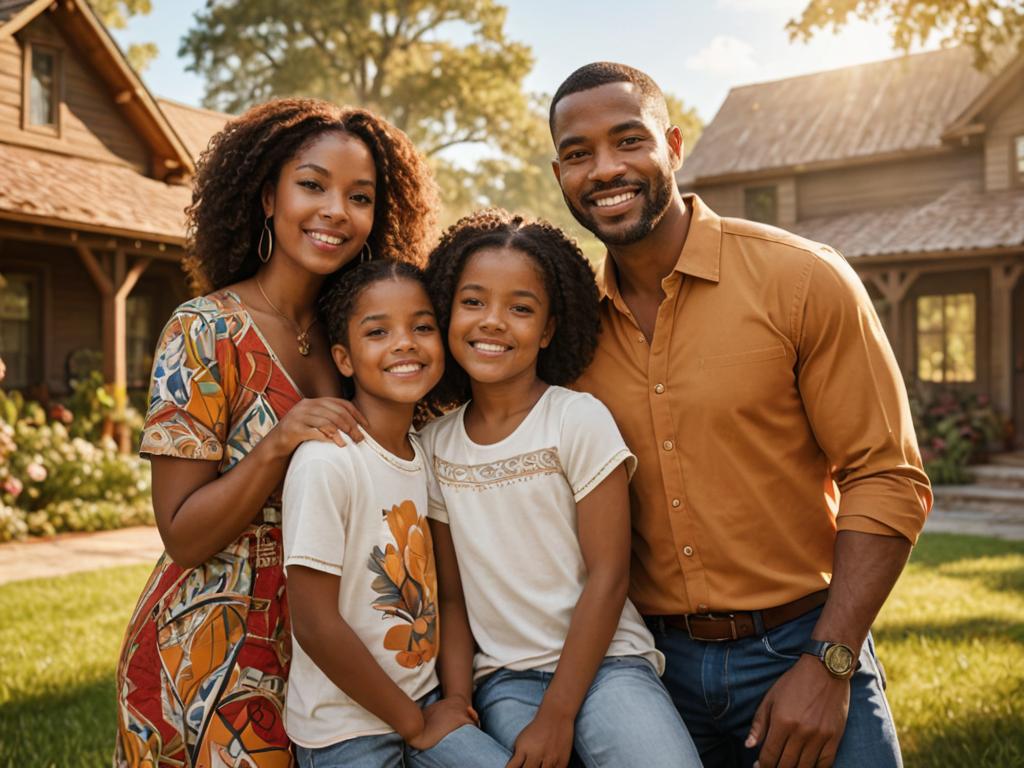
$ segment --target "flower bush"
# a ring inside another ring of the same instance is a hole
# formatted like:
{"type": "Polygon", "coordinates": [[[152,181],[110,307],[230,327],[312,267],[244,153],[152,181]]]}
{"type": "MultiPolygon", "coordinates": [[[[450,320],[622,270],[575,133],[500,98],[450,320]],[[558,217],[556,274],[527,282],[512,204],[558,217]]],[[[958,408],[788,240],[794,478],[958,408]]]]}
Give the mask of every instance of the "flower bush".
{"type": "Polygon", "coordinates": [[[149,472],[145,462],[135,456],[119,454],[113,440],[96,432],[96,423],[79,424],[73,409],[62,406],[52,406],[48,415],[38,403],[25,401],[19,393],[0,393],[0,542],[23,538],[29,535],[48,535],[68,531],[94,531],[153,522],[149,472]],[[92,436],[93,440],[85,439],[84,434],[92,436]]]}
{"type": "Polygon", "coordinates": [[[934,484],[956,484],[970,482],[967,466],[982,460],[989,449],[997,444],[1005,432],[1005,424],[995,412],[986,396],[955,389],[930,390],[920,388],[911,391],[911,406],[925,470],[934,484]]]}

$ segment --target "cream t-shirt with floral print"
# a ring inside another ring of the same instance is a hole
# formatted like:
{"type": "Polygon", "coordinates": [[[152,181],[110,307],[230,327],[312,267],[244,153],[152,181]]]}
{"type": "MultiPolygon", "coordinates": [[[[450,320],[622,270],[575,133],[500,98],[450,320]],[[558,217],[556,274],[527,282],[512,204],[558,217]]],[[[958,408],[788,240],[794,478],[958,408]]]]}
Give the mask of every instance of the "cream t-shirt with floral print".
{"type": "MultiPolygon", "coordinates": [[[[428,517],[449,525],[456,552],[470,624],[478,646],[473,669],[477,679],[501,668],[552,671],[556,668],[575,607],[586,582],[586,570],[578,538],[578,528],[587,525],[575,506],[623,462],[631,476],[636,464],[606,407],[590,395],[550,386],[512,434],[497,443],[481,446],[470,439],[464,427],[465,405],[424,427],[420,439],[433,470],[428,517]]],[[[665,662],[635,607],[627,600],[606,656],[638,655],[646,657],[661,675],[665,662]]]]}

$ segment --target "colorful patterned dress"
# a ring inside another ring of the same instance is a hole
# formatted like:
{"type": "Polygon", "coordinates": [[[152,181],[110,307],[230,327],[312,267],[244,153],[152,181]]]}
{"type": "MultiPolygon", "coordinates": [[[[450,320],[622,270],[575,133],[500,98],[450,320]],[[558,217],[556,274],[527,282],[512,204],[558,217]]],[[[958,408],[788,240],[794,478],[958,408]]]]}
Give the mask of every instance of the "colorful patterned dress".
{"type": "MultiPolygon", "coordinates": [[[[144,589],[125,634],[117,671],[118,725],[114,767],[286,768],[293,763],[283,721],[285,687],[291,653],[281,548],[280,493],[273,493],[260,516],[230,545],[198,568],[181,569],[164,553],[144,589]]],[[[141,453],[218,461],[220,473],[232,469],[302,397],[235,294],[225,290],[181,304],[165,328],[157,350],[141,453]]]]}

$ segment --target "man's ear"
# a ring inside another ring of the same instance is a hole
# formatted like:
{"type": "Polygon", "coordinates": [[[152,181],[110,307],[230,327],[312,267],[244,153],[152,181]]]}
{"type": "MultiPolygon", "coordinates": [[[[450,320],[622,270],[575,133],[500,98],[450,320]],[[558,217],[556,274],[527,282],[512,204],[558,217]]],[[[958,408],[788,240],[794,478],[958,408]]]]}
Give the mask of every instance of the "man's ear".
{"type": "Polygon", "coordinates": [[[337,368],[345,377],[350,378],[353,376],[354,370],[349,352],[341,343],[331,346],[331,354],[337,368]]]}
{"type": "Polygon", "coordinates": [[[275,199],[275,186],[268,181],[264,186],[261,195],[261,201],[265,217],[271,217],[274,215],[275,199]]]}
{"type": "Polygon", "coordinates": [[[678,126],[671,125],[666,132],[666,140],[673,158],[673,171],[678,170],[682,165],[685,151],[683,139],[681,131],[678,126]]]}
{"type": "Polygon", "coordinates": [[[549,316],[543,333],[540,340],[540,348],[544,349],[548,347],[553,339],[557,323],[554,316],[549,316]]]}
{"type": "Polygon", "coordinates": [[[552,171],[556,179],[560,185],[560,165],[558,159],[551,160],[551,165],[552,171]]]}

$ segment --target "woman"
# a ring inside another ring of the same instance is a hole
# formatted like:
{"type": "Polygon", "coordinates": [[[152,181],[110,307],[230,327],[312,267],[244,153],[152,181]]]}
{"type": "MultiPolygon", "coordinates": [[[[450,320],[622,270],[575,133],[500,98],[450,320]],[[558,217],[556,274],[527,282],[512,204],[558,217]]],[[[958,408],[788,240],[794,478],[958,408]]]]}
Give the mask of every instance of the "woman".
{"type": "Polygon", "coordinates": [[[343,399],[324,328],[317,321],[316,302],[323,288],[350,265],[380,255],[416,262],[422,258],[434,200],[431,176],[404,134],[371,113],[314,100],[279,100],[255,108],[225,126],[201,159],[188,216],[190,243],[186,268],[197,288],[212,292],[181,305],[167,324],[157,350],[141,452],[152,459],[154,513],[166,550],[146,586],[128,626],[118,666],[118,732],[115,759],[116,766],[291,766],[292,756],[281,718],[291,649],[281,556],[280,487],[292,451],[303,440],[341,440],[337,430],[356,433],[355,414],[343,399]]]}

